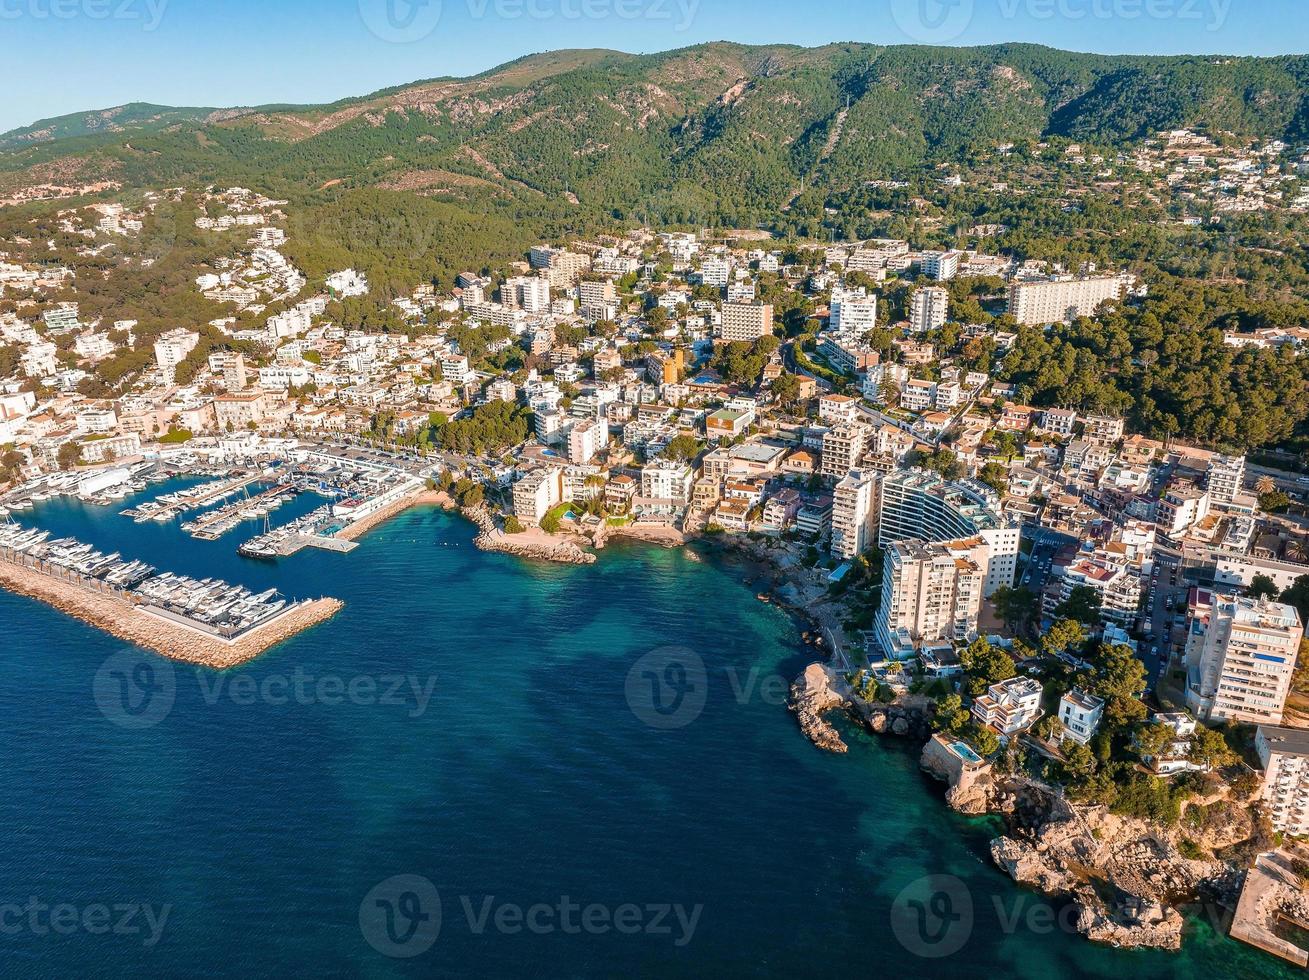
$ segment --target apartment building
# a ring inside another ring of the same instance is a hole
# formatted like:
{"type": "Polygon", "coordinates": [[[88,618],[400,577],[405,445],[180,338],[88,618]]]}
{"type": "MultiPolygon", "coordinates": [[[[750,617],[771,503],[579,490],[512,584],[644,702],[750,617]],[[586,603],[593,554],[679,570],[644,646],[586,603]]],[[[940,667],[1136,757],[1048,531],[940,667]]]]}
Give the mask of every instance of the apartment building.
{"type": "Polygon", "coordinates": [[[1249,723],[1279,725],[1304,631],[1297,609],[1291,605],[1243,596],[1221,594],[1203,589],[1193,589],[1189,598],[1185,662],[1187,671],[1186,704],[1201,721],[1212,722],[1231,720],[1249,723]]]}
{"type": "Polygon", "coordinates": [[[531,247],[529,254],[529,262],[533,268],[544,270],[550,285],[555,288],[567,288],[576,283],[580,276],[591,268],[591,257],[585,254],[543,245],[531,247]]]}
{"type": "Polygon", "coordinates": [[[1001,735],[1008,737],[1023,732],[1042,715],[1040,705],[1043,687],[1036,679],[1028,677],[1015,677],[989,686],[986,694],[975,699],[971,708],[973,719],[981,726],[988,726],[1001,735]]]}
{"type": "Polygon", "coordinates": [[[588,464],[608,442],[608,424],[602,419],[585,419],[573,425],[568,435],[568,459],[571,464],[578,465],[588,464]]]}
{"type": "Polygon", "coordinates": [[[837,480],[844,478],[847,473],[858,468],[860,460],[866,449],[871,433],[869,427],[859,423],[840,423],[825,433],[822,440],[821,475],[837,480]]]}
{"type": "Polygon", "coordinates": [[[687,465],[670,460],[656,460],[643,467],[641,471],[641,487],[640,496],[647,499],[661,500],[684,504],[690,501],[694,478],[693,470],[687,465]]]}
{"type": "Polygon", "coordinates": [[[176,369],[199,343],[199,334],[179,327],[162,335],[154,343],[154,349],[157,365],[167,381],[173,380],[176,369]]]}
{"type": "Polygon", "coordinates": [[[1244,494],[1244,485],[1246,465],[1246,456],[1230,456],[1218,454],[1209,460],[1206,476],[1206,487],[1211,503],[1223,505],[1230,504],[1240,495],[1244,494]]]}
{"type": "Polygon", "coordinates": [[[1128,288],[1128,278],[1123,276],[1063,278],[1043,280],[1019,280],[1010,285],[1008,299],[1008,311],[1022,325],[1041,326],[1070,321],[1079,317],[1092,316],[1104,302],[1122,300],[1128,288]]]}
{"type": "Polygon", "coordinates": [[[949,291],[942,287],[923,287],[915,291],[911,300],[909,321],[912,330],[920,333],[938,329],[946,323],[948,315],[949,291]]]}
{"type": "Polygon", "coordinates": [[[721,339],[726,342],[751,342],[771,334],[773,330],[773,308],[770,304],[754,303],[729,303],[723,303],[722,310],[720,332],[721,339]]]}
{"type": "Polygon", "coordinates": [[[916,469],[891,472],[881,481],[877,543],[884,549],[895,540],[949,541],[962,538],[981,537],[988,545],[984,595],[990,597],[998,588],[1012,586],[1019,552],[1020,528],[1002,512],[998,495],[989,487],[973,480],[951,482],[930,471],[916,469]]]}
{"type": "Polygon", "coordinates": [[[536,526],[549,510],[563,500],[563,469],[556,467],[543,467],[529,472],[513,485],[512,504],[513,514],[525,525],[536,526]]]}
{"type": "Polygon", "coordinates": [[[838,482],[834,491],[831,524],[831,550],[833,555],[845,560],[851,560],[872,546],[875,540],[877,513],[877,488],[880,477],[875,473],[854,469],[838,482]]]}
{"type": "Polygon", "coordinates": [[[877,326],[878,295],[869,294],[861,287],[857,289],[846,290],[841,288],[833,289],[829,306],[829,329],[834,332],[861,336],[877,326]]]}
{"type": "Polygon", "coordinates": [[[612,319],[617,313],[617,297],[614,283],[607,279],[582,279],[578,284],[579,308],[582,316],[589,319],[612,319]]]}
{"type": "Polygon", "coordinates": [[[934,280],[941,282],[952,280],[958,275],[960,264],[965,255],[961,252],[954,249],[949,251],[923,251],[921,261],[921,270],[924,275],[934,280]]]}
{"type": "Polygon", "coordinates": [[[990,548],[980,537],[965,540],[931,543],[917,539],[899,540],[888,543],[884,551],[882,593],[875,626],[876,640],[885,656],[897,660],[910,660],[922,649],[968,642],[976,638],[990,548]]]}
{"type": "Polygon", "coordinates": [[[1300,836],[1309,834],[1309,730],[1260,725],[1256,731],[1255,748],[1265,771],[1261,797],[1267,806],[1274,829],[1285,834],[1300,836]]]}
{"type": "Polygon", "coordinates": [[[525,310],[529,314],[549,313],[551,300],[551,287],[549,278],[541,276],[518,276],[507,279],[501,287],[501,302],[508,307],[525,310]]]}

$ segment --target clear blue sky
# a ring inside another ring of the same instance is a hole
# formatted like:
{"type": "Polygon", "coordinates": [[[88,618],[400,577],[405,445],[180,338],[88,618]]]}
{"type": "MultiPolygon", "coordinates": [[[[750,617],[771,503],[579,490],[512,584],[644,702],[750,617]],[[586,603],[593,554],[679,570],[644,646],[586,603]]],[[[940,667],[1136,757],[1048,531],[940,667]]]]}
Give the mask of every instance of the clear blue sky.
{"type": "Polygon", "coordinates": [[[0,104],[0,132],[59,114],[138,101],[177,105],[235,106],[274,102],[323,102],[421,78],[475,73],[527,53],[567,47],[607,47],[636,52],[665,50],[710,40],[820,44],[832,41],[978,43],[1022,40],[1075,50],[1111,53],[1197,53],[1272,54],[1309,52],[1309,16],[1304,0],[856,0],[838,3],[821,0],[416,0],[176,0],[0,0],[0,64],[4,64],[8,95],[0,104]]]}

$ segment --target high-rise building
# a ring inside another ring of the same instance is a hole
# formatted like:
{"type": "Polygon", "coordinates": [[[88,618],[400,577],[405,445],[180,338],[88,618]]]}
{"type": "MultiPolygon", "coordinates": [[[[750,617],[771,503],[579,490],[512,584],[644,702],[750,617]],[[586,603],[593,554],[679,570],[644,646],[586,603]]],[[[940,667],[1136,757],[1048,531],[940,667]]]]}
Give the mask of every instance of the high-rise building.
{"type": "Polygon", "coordinates": [[[1106,301],[1119,301],[1125,296],[1128,286],[1128,277],[1118,276],[1015,281],[1009,288],[1008,311],[1020,324],[1035,326],[1070,321],[1079,317],[1090,316],[1106,301]]]}
{"type": "Polygon", "coordinates": [[[834,490],[832,518],[831,550],[834,555],[845,560],[853,559],[873,545],[875,538],[877,511],[877,489],[879,474],[854,469],[841,479],[834,490]]]}
{"type": "Polygon", "coordinates": [[[617,304],[616,290],[613,282],[607,279],[582,279],[578,285],[580,314],[584,317],[591,319],[610,319],[616,314],[617,304]]]}
{"type": "Polygon", "coordinates": [[[1267,806],[1274,829],[1285,834],[1300,836],[1309,834],[1309,730],[1260,725],[1256,731],[1255,748],[1265,772],[1261,797],[1267,806]]]}
{"type": "Polygon", "coordinates": [[[199,343],[199,333],[181,328],[162,334],[154,344],[154,350],[158,367],[167,380],[171,383],[176,369],[199,343]]]}
{"type": "Polygon", "coordinates": [[[942,287],[924,287],[916,290],[911,298],[910,319],[911,328],[919,333],[940,328],[946,323],[948,314],[949,291],[942,287]]]}
{"type": "Polygon", "coordinates": [[[957,276],[963,255],[961,251],[954,250],[950,251],[926,251],[922,253],[922,273],[932,279],[943,282],[951,280],[957,276]]]}
{"type": "Polygon", "coordinates": [[[1216,455],[1209,461],[1206,479],[1206,487],[1211,503],[1218,504],[1231,504],[1236,497],[1244,492],[1244,483],[1246,463],[1245,455],[1237,456],[1216,455]]]}
{"type": "Polygon", "coordinates": [[[569,432],[568,457],[570,464],[583,465],[589,463],[605,444],[608,438],[608,427],[605,421],[597,419],[586,419],[575,424],[569,432]]]}
{"type": "Polygon", "coordinates": [[[876,622],[876,639],[885,656],[899,660],[909,659],[922,649],[968,642],[976,638],[989,556],[989,546],[980,537],[955,541],[930,543],[916,539],[898,540],[887,545],[884,552],[882,591],[876,622]]]}
{"type": "Polygon", "coordinates": [[[1190,595],[1185,660],[1187,670],[1186,704],[1203,721],[1214,722],[1231,720],[1249,723],[1279,725],[1304,632],[1297,609],[1291,605],[1243,596],[1225,595],[1202,589],[1193,589],[1190,595]]]}
{"type": "Polygon", "coordinates": [[[550,310],[550,279],[540,276],[518,276],[507,279],[501,288],[501,297],[504,305],[531,313],[544,313],[550,310]]]}
{"type": "Polygon", "coordinates": [[[512,502],[514,516],[527,525],[536,525],[552,507],[562,501],[563,471],[560,467],[543,467],[529,472],[513,485],[512,502]]]}
{"type": "Polygon", "coordinates": [[[773,330],[773,308],[770,304],[754,303],[729,303],[723,303],[720,333],[721,339],[727,342],[754,341],[771,334],[773,330]]]}
{"type": "Polygon", "coordinates": [[[830,315],[829,327],[832,332],[861,336],[877,326],[878,295],[874,294],[870,295],[861,287],[849,290],[841,288],[833,289],[829,306],[830,315]]]}
{"type": "Polygon", "coordinates": [[[998,588],[1012,586],[1019,550],[1021,529],[1003,514],[999,498],[991,488],[975,480],[947,481],[934,472],[916,469],[893,472],[884,478],[880,488],[878,543],[883,549],[895,540],[918,539],[929,541],[948,541],[961,538],[980,537],[988,543],[984,596],[990,597],[998,588]]]}
{"type": "Polygon", "coordinates": [[[871,431],[868,426],[855,422],[837,424],[823,435],[822,446],[821,475],[838,480],[842,479],[851,471],[857,469],[866,448],[871,431]]]}

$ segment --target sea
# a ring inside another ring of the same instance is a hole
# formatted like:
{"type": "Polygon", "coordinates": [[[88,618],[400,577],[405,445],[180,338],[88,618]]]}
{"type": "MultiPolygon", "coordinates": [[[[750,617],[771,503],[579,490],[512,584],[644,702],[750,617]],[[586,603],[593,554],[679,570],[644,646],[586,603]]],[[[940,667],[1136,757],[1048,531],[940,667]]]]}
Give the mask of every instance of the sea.
{"type": "MultiPolygon", "coordinates": [[[[1229,940],[1213,910],[1193,909],[1181,954],[1114,950],[1072,934],[1070,910],[1016,885],[990,863],[987,844],[1001,829],[996,820],[964,818],[945,807],[942,787],[921,773],[913,745],[842,724],[848,754],[822,753],[804,739],[784,702],[787,685],[814,656],[788,614],[757,599],[764,570],[714,553],[612,544],[593,566],[553,566],[475,550],[473,526],[438,509],[414,509],[370,532],[350,554],[309,551],[275,563],[238,558],[236,544],[261,528],[251,523],[214,543],[194,542],[173,523],[135,524],[118,510],[191,481],[173,481],[110,508],[54,498],[18,519],[172,571],[305,598],[331,594],[346,602],[339,616],[224,674],[166,661],[26,598],[0,591],[0,972],[6,976],[694,977],[897,976],[1266,978],[1293,972],[1269,956],[1229,940]]],[[[321,502],[305,496],[274,515],[279,524],[321,502]]]]}

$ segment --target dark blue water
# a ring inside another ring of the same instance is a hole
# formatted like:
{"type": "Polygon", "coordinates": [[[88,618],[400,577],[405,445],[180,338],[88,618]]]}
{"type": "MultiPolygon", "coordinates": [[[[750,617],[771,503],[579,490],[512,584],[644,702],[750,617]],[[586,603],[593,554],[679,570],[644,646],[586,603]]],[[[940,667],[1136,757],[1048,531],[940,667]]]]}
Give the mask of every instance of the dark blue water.
{"type": "MultiPolygon", "coordinates": [[[[0,592],[0,958],[5,976],[233,975],[454,976],[955,975],[961,967],[981,976],[1282,976],[1274,960],[1224,939],[1198,919],[1182,956],[1104,950],[1047,925],[1040,903],[991,867],[985,848],[996,827],[949,813],[908,746],[847,730],[851,753],[834,757],[811,748],[780,701],[781,686],[807,663],[794,623],[754,598],[750,568],[672,550],[618,546],[589,568],[542,566],[475,551],[472,526],[436,511],[413,511],[372,532],[351,555],[307,552],[276,565],[236,557],[243,530],[211,544],[193,542],[173,525],[135,525],[109,509],[56,500],[22,518],[171,570],[304,596],[338,595],[347,605],[338,617],[224,676],[169,665],[32,601],[0,592]],[[157,699],[126,723],[106,695],[105,678],[135,660],[152,665],[157,699]],[[910,902],[944,889],[951,895],[945,933],[920,936],[910,902]],[[58,930],[32,900],[61,909],[58,930]],[[384,698],[393,676],[405,679],[396,698],[384,698]]],[[[307,497],[274,516],[281,523],[318,503],[307,497]]]]}

